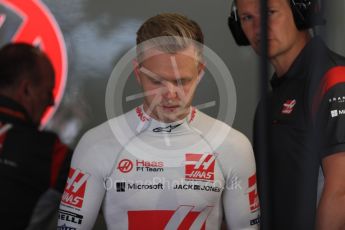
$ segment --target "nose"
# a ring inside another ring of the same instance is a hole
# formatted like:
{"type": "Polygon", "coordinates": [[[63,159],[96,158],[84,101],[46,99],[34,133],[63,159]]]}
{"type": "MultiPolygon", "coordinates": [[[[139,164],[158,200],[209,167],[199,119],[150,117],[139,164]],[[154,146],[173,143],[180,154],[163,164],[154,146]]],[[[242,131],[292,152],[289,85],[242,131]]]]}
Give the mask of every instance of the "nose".
{"type": "Polygon", "coordinates": [[[166,82],[165,86],[165,90],[164,97],[168,99],[173,99],[177,97],[177,85],[176,87],[173,83],[169,82],[166,82]]]}
{"type": "Polygon", "coordinates": [[[261,26],[261,20],[260,16],[257,16],[253,18],[253,30],[255,34],[256,38],[260,38],[261,26]]]}

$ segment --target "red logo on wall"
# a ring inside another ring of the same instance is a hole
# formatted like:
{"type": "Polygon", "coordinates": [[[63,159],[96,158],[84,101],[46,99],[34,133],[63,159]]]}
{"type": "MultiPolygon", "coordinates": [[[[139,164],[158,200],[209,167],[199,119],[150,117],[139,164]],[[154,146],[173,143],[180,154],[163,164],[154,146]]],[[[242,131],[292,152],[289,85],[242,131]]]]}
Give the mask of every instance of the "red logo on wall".
{"type": "Polygon", "coordinates": [[[257,211],[259,208],[259,202],[258,195],[256,187],[256,174],[255,174],[248,178],[248,184],[249,190],[248,197],[249,201],[250,211],[253,212],[257,211]]]}
{"type": "Polygon", "coordinates": [[[48,56],[52,62],[55,72],[55,87],[53,92],[56,106],[49,108],[41,121],[43,127],[53,115],[57,108],[60,102],[64,92],[67,75],[67,58],[65,45],[61,31],[53,16],[47,7],[39,0],[1,0],[0,5],[3,5],[5,8],[19,16],[22,20],[18,28],[6,28],[6,21],[9,17],[6,17],[6,12],[0,12],[0,30],[7,30],[7,34],[11,33],[11,30],[17,30],[8,42],[23,42],[32,44],[41,48],[48,56]]]}
{"type": "Polygon", "coordinates": [[[215,155],[211,154],[199,154],[189,153],[185,155],[186,159],[185,172],[185,179],[194,180],[213,181],[214,179],[215,155]]]}
{"type": "Polygon", "coordinates": [[[119,168],[120,172],[125,173],[127,173],[131,171],[133,167],[133,165],[132,161],[131,161],[127,159],[124,159],[120,161],[118,165],[118,170],[119,168]]]}
{"type": "Polygon", "coordinates": [[[136,230],[143,229],[144,225],[146,229],[154,230],[165,229],[198,229],[205,230],[206,221],[213,207],[207,207],[200,211],[192,211],[194,207],[192,206],[181,206],[176,210],[155,210],[133,211],[128,211],[128,230],[136,230]]]}
{"type": "Polygon", "coordinates": [[[81,208],[83,203],[86,187],[87,181],[90,175],[81,171],[78,169],[71,168],[69,174],[66,185],[65,190],[62,197],[62,203],[69,205],[74,207],[81,208]]]}

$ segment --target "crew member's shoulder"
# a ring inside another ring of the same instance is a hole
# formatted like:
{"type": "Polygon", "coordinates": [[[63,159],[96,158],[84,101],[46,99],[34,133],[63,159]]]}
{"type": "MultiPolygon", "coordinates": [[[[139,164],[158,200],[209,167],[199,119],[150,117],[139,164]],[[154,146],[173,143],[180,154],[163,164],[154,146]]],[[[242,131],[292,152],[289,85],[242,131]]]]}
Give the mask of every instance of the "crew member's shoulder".
{"type": "Polygon", "coordinates": [[[328,50],[328,57],[329,61],[334,65],[332,66],[344,66],[345,64],[345,57],[329,49],[328,50]]]}
{"type": "Polygon", "coordinates": [[[23,143],[22,144],[21,148],[22,147],[26,148],[28,146],[32,147],[36,147],[40,149],[50,148],[58,141],[60,141],[59,136],[54,131],[48,130],[41,130],[36,127],[32,126],[13,125],[13,126],[9,125],[9,130],[7,131],[11,133],[11,139],[14,140],[18,140],[23,143]],[[27,145],[23,144],[25,143],[29,144],[27,145]]]}
{"type": "Polygon", "coordinates": [[[309,102],[307,103],[315,109],[315,102],[318,102],[329,90],[331,87],[339,83],[345,84],[341,77],[345,75],[345,57],[342,56],[334,52],[327,47],[322,40],[318,38],[313,38],[314,43],[318,44],[314,50],[314,53],[312,53],[312,60],[311,60],[307,71],[308,75],[307,86],[306,88],[309,89],[308,97],[309,102]]]}
{"type": "Polygon", "coordinates": [[[319,73],[321,77],[328,71],[333,68],[339,66],[344,66],[345,64],[345,57],[341,56],[340,54],[336,53],[329,48],[320,37],[316,37],[311,40],[313,50],[310,55],[310,58],[313,60],[308,60],[311,65],[309,65],[309,71],[315,74],[319,73]]]}

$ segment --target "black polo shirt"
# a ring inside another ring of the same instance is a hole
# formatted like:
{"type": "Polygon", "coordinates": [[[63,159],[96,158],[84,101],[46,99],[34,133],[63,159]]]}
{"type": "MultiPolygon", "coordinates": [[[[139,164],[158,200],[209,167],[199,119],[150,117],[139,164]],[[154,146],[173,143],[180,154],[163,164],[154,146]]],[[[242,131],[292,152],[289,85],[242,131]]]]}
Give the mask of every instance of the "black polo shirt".
{"type": "Polygon", "coordinates": [[[66,145],[62,144],[57,135],[51,132],[41,131],[32,122],[23,107],[10,99],[5,97],[0,96],[0,221],[0,229],[25,229],[30,219],[34,208],[39,198],[48,188],[52,188],[62,192],[67,178],[71,155],[71,152],[66,145]]]}
{"type": "Polygon", "coordinates": [[[315,229],[318,177],[322,158],[335,153],[345,151],[345,59],[329,50],[317,36],[311,40],[302,51],[284,76],[278,78],[275,74],[271,81],[272,88],[267,101],[267,124],[268,140],[267,153],[260,152],[262,142],[258,141],[262,132],[259,128],[259,122],[264,121],[262,103],[259,104],[256,115],[254,131],[254,147],[257,164],[259,193],[263,211],[262,223],[263,229],[296,230],[302,230],[315,229]]]}

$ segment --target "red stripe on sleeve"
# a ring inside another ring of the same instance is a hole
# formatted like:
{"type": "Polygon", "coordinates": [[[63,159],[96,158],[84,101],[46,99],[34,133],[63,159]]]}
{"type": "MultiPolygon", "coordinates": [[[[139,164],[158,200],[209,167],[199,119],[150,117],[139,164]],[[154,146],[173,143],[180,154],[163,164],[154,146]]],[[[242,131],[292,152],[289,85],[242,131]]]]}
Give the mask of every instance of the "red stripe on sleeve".
{"type": "Polygon", "coordinates": [[[317,111],[322,99],[327,92],[333,87],[338,84],[343,83],[345,83],[345,66],[338,66],[330,69],[325,75],[320,85],[320,89],[319,93],[315,96],[315,98],[313,102],[313,107],[312,109],[314,115],[317,111]]]}
{"type": "Polygon", "coordinates": [[[64,144],[58,139],[57,139],[54,145],[53,150],[52,160],[51,171],[50,185],[51,187],[55,187],[61,166],[63,165],[63,163],[66,159],[67,154],[69,151],[68,147],[64,144]]]}

